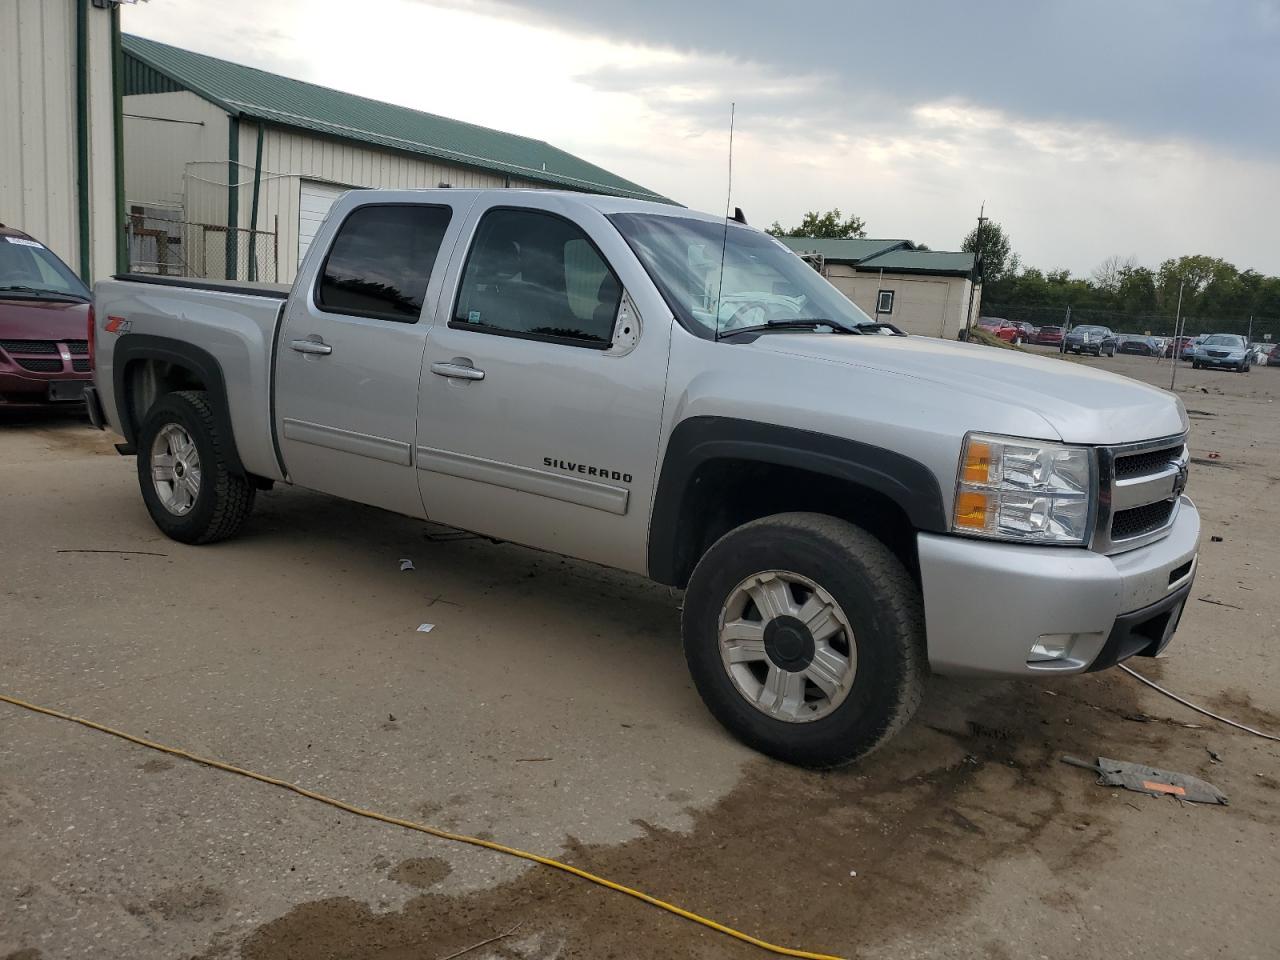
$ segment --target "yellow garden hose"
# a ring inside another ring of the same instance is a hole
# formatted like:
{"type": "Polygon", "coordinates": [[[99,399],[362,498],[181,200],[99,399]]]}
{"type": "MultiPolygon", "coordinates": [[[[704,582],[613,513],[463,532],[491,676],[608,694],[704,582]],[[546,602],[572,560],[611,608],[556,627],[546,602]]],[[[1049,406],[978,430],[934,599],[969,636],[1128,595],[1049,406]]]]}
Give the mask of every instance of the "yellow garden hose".
{"type": "Polygon", "coordinates": [[[81,725],[144,747],[281,788],[352,814],[427,834],[440,839],[473,845],[556,869],[639,900],[733,938],[777,955],[808,960],[842,960],[831,955],[800,950],[772,944],[632,888],[562,862],[498,843],[421,824],[362,808],[279,779],[152,741],[90,720],[0,694],[0,701],[41,714],[81,725]]]}

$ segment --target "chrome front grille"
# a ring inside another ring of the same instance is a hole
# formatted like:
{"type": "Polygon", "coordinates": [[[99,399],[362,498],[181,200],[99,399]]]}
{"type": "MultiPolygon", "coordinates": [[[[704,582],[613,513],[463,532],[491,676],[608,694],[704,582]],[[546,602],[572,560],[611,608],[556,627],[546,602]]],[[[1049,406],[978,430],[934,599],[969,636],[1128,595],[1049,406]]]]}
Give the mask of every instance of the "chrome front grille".
{"type": "Polygon", "coordinates": [[[1177,515],[1179,498],[1186,485],[1189,459],[1185,435],[1098,449],[1099,501],[1091,548],[1097,551],[1110,554],[1132,549],[1162,538],[1173,524],[1177,515]]]}

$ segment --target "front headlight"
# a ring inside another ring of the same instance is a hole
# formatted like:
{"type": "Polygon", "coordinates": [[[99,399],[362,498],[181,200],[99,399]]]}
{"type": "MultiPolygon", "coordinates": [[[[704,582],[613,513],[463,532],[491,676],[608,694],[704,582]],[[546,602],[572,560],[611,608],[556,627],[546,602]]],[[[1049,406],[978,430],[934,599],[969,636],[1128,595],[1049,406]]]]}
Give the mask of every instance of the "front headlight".
{"type": "Polygon", "coordinates": [[[1021,542],[1082,545],[1088,540],[1094,483],[1093,456],[1090,448],[972,433],[965,438],[958,474],[952,524],[955,533],[1021,542]]]}

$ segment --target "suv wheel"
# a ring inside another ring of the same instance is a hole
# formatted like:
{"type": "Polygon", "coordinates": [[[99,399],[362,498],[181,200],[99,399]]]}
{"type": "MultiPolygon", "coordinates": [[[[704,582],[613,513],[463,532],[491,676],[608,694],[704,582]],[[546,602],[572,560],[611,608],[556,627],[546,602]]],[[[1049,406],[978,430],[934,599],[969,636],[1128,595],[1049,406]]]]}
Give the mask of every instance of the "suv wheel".
{"type": "Polygon", "coordinates": [[[139,433],[137,464],[142,497],[153,520],[159,529],[173,540],[194,544],[211,543],[237,534],[252,508],[256,491],[244,476],[229,470],[225,452],[227,442],[217,427],[212,407],[204,391],[183,391],[164,395],[151,409],[139,433]]]}
{"type": "Polygon", "coordinates": [[[906,724],[921,701],[926,667],[922,603],[919,590],[899,560],[877,538],[844,521],[818,514],[790,513],[753,521],[726,534],[700,559],[687,588],[682,620],[685,654],[698,691],[717,720],[744,743],[777,759],[805,766],[832,767],[869,754],[906,724]]]}

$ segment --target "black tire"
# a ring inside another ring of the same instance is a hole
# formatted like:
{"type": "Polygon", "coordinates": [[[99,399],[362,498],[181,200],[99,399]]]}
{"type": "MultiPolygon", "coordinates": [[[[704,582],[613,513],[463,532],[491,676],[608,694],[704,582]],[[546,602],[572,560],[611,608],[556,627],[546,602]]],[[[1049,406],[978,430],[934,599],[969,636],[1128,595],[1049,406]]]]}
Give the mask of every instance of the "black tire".
{"type": "Polygon", "coordinates": [[[182,391],[166,394],[152,406],[139,433],[137,462],[140,487],[146,507],[157,527],[170,539],[189,544],[206,544],[230,538],[238,532],[252,509],[256,491],[246,477],[229,469],[226,455],[227,439],[220,433],[208,395],[202,391],[182,391]],[[152,478],[152,450],[157,436],[168,424],[176,424],[186,431],[197,450],[201,471],[199,489],[188,511],[180,515],[173,512],[162,502],[152,478]]]}
{"type": "Polygon", "coordinates": [[[685,595],[682,624],[685,653],[694,682],[709,710],[733,735],[752,748],[777,759],[802,766],[824,768],[851,762],[873,751],[905,726],[920,704],[927,667],[922,599],[918,588],[900,561],[879,540],[848,522],[819,514],[787,513],[752,521],[726,534],[707,551],[694,570],[685,595]],[[759,710],[738,689],[721,659],[719,630],[721,611],[736,588],[755,573],[786,570],[814,581],[838,603],[851,627],[856,645],[856,669],[847,697],[824,716],[805,722],[784,721],[759,710]]]}
{"type": "Polygon", "coordinates": [[[1193,361],[1192,364],[1193,370],[1198,370],[1201,366],[1199,362],[1193,361]]]}

